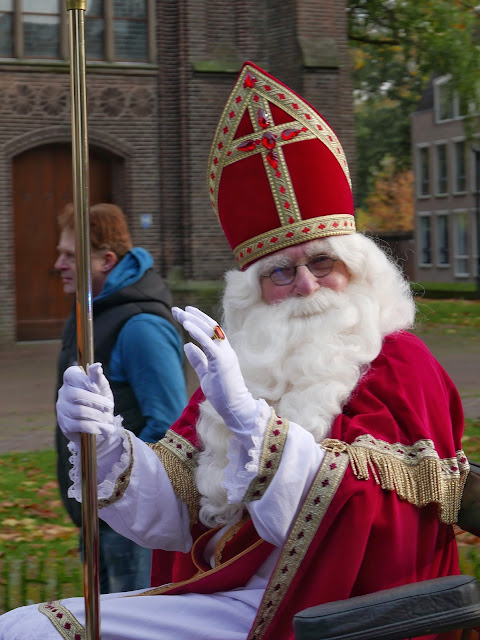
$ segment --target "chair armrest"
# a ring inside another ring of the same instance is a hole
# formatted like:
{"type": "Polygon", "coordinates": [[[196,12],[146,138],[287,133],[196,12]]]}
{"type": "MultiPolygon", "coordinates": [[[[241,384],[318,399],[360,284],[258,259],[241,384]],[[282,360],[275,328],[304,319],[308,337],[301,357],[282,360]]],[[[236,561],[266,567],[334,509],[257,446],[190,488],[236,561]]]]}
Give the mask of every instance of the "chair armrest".
{"type": "Polygon", "coordinates": [[[300,612],[294,616],[293,624],[296,640],[401,640],[405,638],[449,631],[461,628],[471,628],[480,625],[480,585],[476,579],[470,576],[449,576],[402,586],[348,599],[315,606],[300,612]]]}

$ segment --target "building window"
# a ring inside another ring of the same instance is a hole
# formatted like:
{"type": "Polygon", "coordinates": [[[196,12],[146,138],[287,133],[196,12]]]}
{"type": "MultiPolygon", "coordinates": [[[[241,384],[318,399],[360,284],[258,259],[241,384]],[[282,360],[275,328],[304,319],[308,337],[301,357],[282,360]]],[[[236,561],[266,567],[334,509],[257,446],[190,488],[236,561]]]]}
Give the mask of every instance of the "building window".
{"type": "Polygon", "coordinates": [[[48,59],[60,59],[60,17],[58,0],[22,0],[22,18],[24,45],[23,55],[25,58],[48,59]]]}
{"type": "Polygon", "coordinates": [[[113,15],[114,47],[116,60],[145,61],[148,55],[148,39],[147,8],[145,0],[113,0],[113,15]]]}
{"type": "Polygon", "coordinates": [[[466,149],[465,140],[454,142],[454,162],[455,184],[455,193],[466,192],[466,162],[465,155],[466,149]]]}
{"type": "MultiPolygon", "coordinates": [[[[153,29],[155,0],[88,0],[85,15],[85,49],[87,61],[153,63],[155,42],[153,29]]],[[[68,39],[68,20],[65,0],[0,0],[0,57],[6,58],[64,60],[68,60],[68,53],[63,49],[63,45],[68,39]]]]}
{"type": "Polygon", "coordinates": [[[448,189],[448,174],[447,151],[447,147],[446,143],[436,144],[436,191],[437,195],[443,195],[447,193],[448,189]]]}
{"type": "Polygon", "coordinates": [[[450,76],[444,76],[434,81],[434,94],[435,114],[436,122],[448,121],[454,119],[463,118],[469,112],[468,105],[458,95],[458,94],[453,88],[450,80],[450,76]]]}
{"type": "Polygon", "coordinates": [[[437,264],[441,266],[445,266],[449,264],[449,217],[445,214],[439,214],[436,219],[437,252],[437,264]]]}
{"type": "Polygon", "coordinates": [[[435,86],[435,101],[437,121],[442,121],[449,120],[454,118],[454,94],[447,78],[438,80],[435,86]]]}
{"type": "Polygon", "coordinates": [[[474,146],[472,149],[472,153],[473,157],[472,162],[473,169],[472,184],[472,189],[473,193],[480,193],[480,147],[474,146]]]}
{"type": "Polygon", "coordinates": [[[88,0],[85,15],[85,53],[87,60],[106,60],[105,49],[105,31],[104,4],[103,0],[88,0]]]}
{"type": "Polygon", "coordinates": [[[419,235],[420,243],[420,263],[423,265],[431,265],[431,219],[430,215],[422,215],[419,219],[420,231],[419,235]]]}
{"type": "Polygon", "coordinates": [[[454,218],[455,222],[455,276],[459,276],[464,277],[469,275],[468,237],[468,218],[467,213],[463,212],[461,213],[457,213],[454,218]]]}
{"type": "Polygon", "coordinates": [[[429,147],[420,147],[418,150],[418,196],[425,196],[430,195],[430,155],[429,147]]]}
{"type": "Polygon", "coordinates": [[[13,0],[0,0],[0,57],[13,57],[13,40],[14,42],[13,33],[13,0]]]}

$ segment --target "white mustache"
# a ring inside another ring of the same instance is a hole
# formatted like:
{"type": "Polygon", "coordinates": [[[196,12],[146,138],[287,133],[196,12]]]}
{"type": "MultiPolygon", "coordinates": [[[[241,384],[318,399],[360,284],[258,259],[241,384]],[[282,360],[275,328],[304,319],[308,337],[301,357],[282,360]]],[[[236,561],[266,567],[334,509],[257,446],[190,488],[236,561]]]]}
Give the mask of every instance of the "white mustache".
{"type": "Polygon", "coordinates": [[[300,297],[288,298],[278,303],[285,311],[288,317],[293,318],[303,318],[320,315],[330,309],[336,309],[340,308],[345,297],[344,294],[326,288],[319,290],[307,297],[300,297]]]}

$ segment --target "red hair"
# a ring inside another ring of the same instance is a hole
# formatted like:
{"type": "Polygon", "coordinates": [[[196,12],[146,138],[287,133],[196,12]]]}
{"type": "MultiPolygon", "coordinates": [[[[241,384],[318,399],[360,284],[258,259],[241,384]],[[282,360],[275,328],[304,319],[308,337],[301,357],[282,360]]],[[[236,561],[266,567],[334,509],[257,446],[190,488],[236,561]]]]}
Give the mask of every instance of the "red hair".
{"type": "MultiPolygon", "coordinates": [[[[90,207],[89,212],[90,240],[92,250],[97,251],[106,250],[114,252],[119,259],[131,250],[133,246],[125,215],[119,207],[113,204],[107,203],[99,203],[90,207]]],[[[58,217],[58,223],[61,230],[68,229],[74,230],[74,208],[72,203],[68,203],[65,207],[62,212],[58,217]]]]}

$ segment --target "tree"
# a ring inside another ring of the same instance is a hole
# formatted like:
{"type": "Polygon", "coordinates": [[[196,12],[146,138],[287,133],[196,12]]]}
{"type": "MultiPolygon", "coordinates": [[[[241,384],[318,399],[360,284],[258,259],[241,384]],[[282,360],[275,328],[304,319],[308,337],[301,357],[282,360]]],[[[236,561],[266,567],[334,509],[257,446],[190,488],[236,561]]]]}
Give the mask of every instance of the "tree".
{"type": "Polygon", "coordinates": [[[411,167],[410,148],[410,117],[396,104],[388,99],[378,100],[368,100],[356,105],[355,112],[355,134],[357,161],[356,166],[356,182],[355,195],[356,203],[360,206],[364,205],[366,198],[372,189],[385,157],[396,157],[395,167],[397,171],[403,171],[411,167]]]}
{"type": "Polygon", "coordinates": [[[413,174],[411,170],[397,171],[395,160],[392,156],[386,156],[382,162],[382,168],[375,181],[372,189],[365,201],[365,208],[357,209],[357,223],[360,230],[368,230],[374,232],[397,231],[412,231],[414,226],[414,211],[413,174]]]}
{"type": "Polygon", "coordinates": [[[428,79],[433,73],[441,75],[452,74],[455,89],[471,101],[477,102],[477,92],[480,85],[480,48],[478,42],[479,15],[480,7],[469,1],[457,0],[348,0],[348,36],[357,56],[356,73],[356,89],[370,95],[380,94],[395,100],[418,98],[428,79]]]}
{"type": "Polygon", "coordinates": [[[348,32],[353,60],[356,107],[357,177],[356,202],[362,207],[380,170],[382,159],[388,154],[395,158],[395,172],[402,172],[411,166],[410,137],[410,117],[429,81],[436,75],[451,75],[452,89],[458,93],[463,103],[475,105],[471,116],[466,119],[466,133],[471,133],[478,125],[476,115],[480,90],[480,48],[479,44],[480,6],[468,1],[458,0],[348,0],[348,32]]]}

